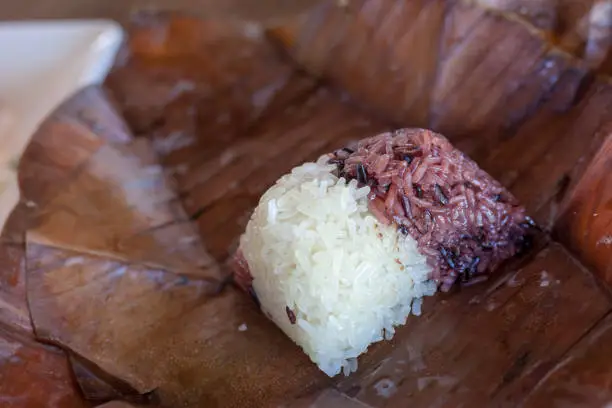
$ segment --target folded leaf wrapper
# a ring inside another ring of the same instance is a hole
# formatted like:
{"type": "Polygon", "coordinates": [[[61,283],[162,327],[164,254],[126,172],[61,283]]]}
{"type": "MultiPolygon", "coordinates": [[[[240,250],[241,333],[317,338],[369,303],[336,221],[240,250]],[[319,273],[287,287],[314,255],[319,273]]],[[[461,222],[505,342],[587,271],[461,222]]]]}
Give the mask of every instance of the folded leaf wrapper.
{"type": "MultiPolygon", "coordinates": [[[[584,389],[597,389],[598,402],[612,399],[606,366],[589,364],[609,329],[605,316],[612,310],[609,296],[585,268],[561,246],[544,237],[526,257],[503,266],[492,281],[426,300],[424,316],[398,330],[393,340],[372,346],[359,360],[359,371],[347,378],[326,378],[258,309],[250,299],[229,284],[225,264],[262,193],[290,168],[356,140],[402,126],[426,126],[444,134],[512,192],[542,227],[553,231],[576,182],[612,128],[612,87],[607,79],[594,76],[590,64],[565,53],[563,31],[545,32],[514,14],[516,1],[485,9],[473,2],[364,0],[323,6],[294,21],[266,32],[256,25],[143,14],[131,27],[128,41],[104,89],[87,88],[45,122],[23,156],[18,175],[24,198],[6,224],[0,256],[0,322],[0,360],[7,362],[15,353],[15,337],[29,352],[20,365],[0,364],[0,398],[22,395],[15,389],[53,389],[68,402],[82,394],[95,403],[195,407],[326,406],[445,406],[516,405],[533,406],[553,395],[560,404],[578,397],[562,393],[565,377],[579,378],[584,389]],[[34,337],[65,349],[80,387],[71,385],[64,355],[30,340],[34,337]],[[578,359],[566,365],[563,355],[578,359]]],[[[569,27],[589,12],[557,7],[554,14],[569,27]]]]}
{"type": "Polygon", "coordinates": [[[0,328],[0,402],[3,407],[12,408],[45,406],[46,407],[84,408],[88,406],[75,389],[67,362],[62,352],[37,343],[32,339],[25,338],[21,336],[7,333],[0,328]]]}

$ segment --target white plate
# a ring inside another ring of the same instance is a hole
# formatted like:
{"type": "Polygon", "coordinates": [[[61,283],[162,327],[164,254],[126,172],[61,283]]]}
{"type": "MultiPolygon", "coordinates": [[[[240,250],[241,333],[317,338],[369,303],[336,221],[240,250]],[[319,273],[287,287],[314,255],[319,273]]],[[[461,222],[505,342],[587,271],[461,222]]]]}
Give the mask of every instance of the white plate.
{"type": "Polygon", "coordinates": [[[0,23],[0,231],[12,207],[17,203],[15,165],[32,136],[47,116],[69,97],[84,87],[102,82],[110,69],[123,39],[123,32],[119,25],[111,21],[101,20],[54,21],[12,22],[0,23]]]}

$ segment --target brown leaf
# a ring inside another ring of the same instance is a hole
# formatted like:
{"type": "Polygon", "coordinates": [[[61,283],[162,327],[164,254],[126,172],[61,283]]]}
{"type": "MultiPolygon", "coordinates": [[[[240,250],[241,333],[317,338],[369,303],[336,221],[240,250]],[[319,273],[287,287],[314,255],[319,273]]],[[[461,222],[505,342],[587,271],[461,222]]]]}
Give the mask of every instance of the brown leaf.
{"type": "Polygon", "coordinates": [[[8,332],[17,332],[19,335],[34,338],[27,302],[25,264],[25,232],[30,209],[22,202],[12,213],[8,219],[0,236],[0,328],[4,327],[8,332]]]}
{"type": "Polygon", "coordinates": [[[69,359],[71,367],[80,389],[86,399],[95,402],[103,402],[117,399],[150,403],[153,399],[150,393],[141,394],[128,384],[118,378],[112,376],[102,370],[91,362],[70,352],[69,359]]]}
{"type": "Polygon", "coordinates": [[[575,181],[572,191],[568,196],[555,231],[560,241],[564,243],[578,254],[586,265],[591,266],[601,279],[609,285],[612,283],[612,178],[609,173],[612,168],[612,138],[608,129],[604,129],[601,133],[607,137],[586,170],[583,176],[575,181]]]}
{"type": "Polygon", "coordinates": [[[23,199],[35,206],[41,206],[54,197],[63,186],[74,174],[76,169],[83,165],[97,149],[103,145],[104,141],[93,132],[73,118],[69,117],[61,118],[52,117],[43,123],[32,139],[21,160],[19,168],[19,182],[23,199]]]}
{"type": "Polygon", "coordinates": [[[180,12],[204,18],[224,19],[230,21],[235,20],[258,21],[264,23],[275,22],[303,12],[323,0],[226,0],[222,1],[214,0],[157,0],[153,2],[146,0],[133,0],[126,2],[117,2],[101,4],[96,0],[84,0],[74,3],[69,0],[54,0],[47,3],[41,3],[31,0],[25,0],[4,9],[0,15],[3,20],[44,19],[96,19],[105,18],[127,22],[134,12],[142,9],[180,12]]]}
{"type": "Polygon", "coordinates": [[[610,310],[610,302],[605,294],[601,292],[591,274],[585,270],[557,243],[539,252],[537,256],[519,269],[513,268],[488,287],[482,286],[464,290],[450,297],[439,296],[424,303],[425,318],[409,319],[406,326],[398,330],[392,342],[375,345],[360,361],[360,371],[340,382],[339,390],[373,406],[401,406],[408,401],[416,406],[480,406],[485,400],[489,406],[519,406],[527,390],[531,389],[545,374],[549,362],[561,358],[568,348],[610,310]]]}
{"type": "MultiPolygon", "coordinates": [[[[591,277],[560,245],[553,244],[518,270],[512,268],[490,285],[478,285],[429,302],[421,319],[410,319],[391,341],[376,345],[359,360],[359,371],[348,378],[328,379],[242,295],[230,287],[218,294],[223,277],[205,249],[221,261],[231,250],[261,192],[294,165],[350,141],[402,123],[438,126],[513,190],[537,214],[552,214],[561,177],[577,180],[590,156],[609,132],[612,88],[606,80],[594,79],[586,64],[558,51],[553,40],[508,11],[539,17],[539,5],[516,0],[494,2],[505,11],[486,11],[471,2],[362,0],[343,5],[324,5],[311,14],[264,34],[259,26],[179,17],[141,18],[132,28],[125,54],[107,84],[132,130],[144,138],[133,139],[102,91],[92,87],[47,123],[28,151],[21,175],[26,197],[33,201],[34,224],[15,217],[9,224],[29,226],[26,257],[29,305],[38,336],[75,352],[70,358],[82,390],[91,400],[121,399],[136,403],[148,398],[167,406],[271,406],[291,403],[449,406],[518,405],[542,381],[546,386],[533,399],[557,396],[566,383],[556,375],[545,379],[566,352],[587,362],[569,368],[585,383],[593,382],[589,373],[607,373],[589,362],[603,343],[594,337],[593,352],[572,346],[611,310],[610,300],[591,277]],[[294,68],[296,61],[301,69],[331,82],[336,91],[294,68]],[[198,222],[197,230],[181,208],[183,204],[198,222]]],[[[10,325],[23,324],[22,248],[15,246],[4,255],[9,266],[0,277],[0,284],[19,277],[16,285],[0,287],[0,300],[20,312],[0,315],[10,325]]],[[[543,23],[553,16],[571,26],[584,14],[563,4],[555,9],[544,8],[543,23]]],[[[17,228],[6,236],[6,242],[21,243],[17,228]]]]}
{"type": "Polygon", "coordinates": [[[268,42],[261,27],[251,24],[180,17],[171,18],[166,15],[156,16],[145,16],[129,26],[130,37],[123,52],[125,56],[108,78],[107,84],[123,108],[123,112],[135,133],[152,135],[159,146],[158,152],[163,156],[178,150],[194,150],[198,145],[202,151],[216,143],[227,143],[234,135],[227,130],[245,129],[270,109],[281,107],[289,100],[313,87],[314,80],[296,74],[294,68],[281,59],[275,47],[268,42]],[[172,143],[166,139],[177,139],[177,134],[182,134],[181,143],[172,143]],[[210,131],[201,134],[202,126],[210,131]],[[159,129],[163,134],[154,134],[159,129]]]}
{"type": "Polygon", "coordinates": [[[143,405],[137,405],[133,404],[123,401],[111,401],[104,404],[98,406],[98,408],[137,408],[146,406],[147,407],[155,407],[156,405],[149,404],[143,405]]]}
{"type": "Polygon", "coordinates": [[[476,2],[483,7],[503,12],[508,12],[516,14],[520,16],[538,28],[552,33],[558,30],[557,23],[561,11],[557,0],[476,0],[476,2]]]}
{"type": "Polygon", "coordinates": [[[116,143],[127,143],[133,139],[131,132],[124,120],[117,111],[114,103],[107,92],[99,86],[92,85],[82,90],[60,106],[54,113],[52,119],[53,122],[60,120],[71,118],[96,134],[96,136],[107,142],[116,143]]]}
{"type": "Polygon", "coordinates": [[[0,406],[8,408],[40,407],[59,408],[84,408],[89,406],[79,394],[72,380],[67,362],[63,353],[53,348],[44,346],[24,337],[7,333],[0,326],[0,406]]]}
{"type": "Polygon", "coordinates": [[[99,405],[98,408],[135,408],[135,406],[131,404],[121,401],[112,401],[106,403],[102,405],[99,405]]]}
{"type": "Polygon", "coordinates": [[[23,244],[0,243],[0,326],[8,327],[12,329],[21,331],[25,334],[32,335],[32,328],[26,300],[25,263],[24,249],[23,244]]]}
{"type": "MultiPolygon", "coordinates": [[[[516,17],[484,9],[471,1],[425,1],[397,2],[390,0],[364,0],[350,7],[348,12],[328,5],[308,14],[305,18],[269,31],[272,37],[283,44],[296,62],[313,74],[341,87],[363,106],[394,123],[396,127],[417,126],[429,127],[447,136],[459,147],[476,159],[505,139],[524,123],[546,99],[547,95],[560,79],[574,71],[585,74],[586,64],[562,52],[540,32],[516,17]]],[[[526,2],[509,0],[495,3],[520,8],[526,2]]],[[[583,84],[578,80],[566,93],[575,96],[583,84]]]]}
{"type": "Polygon", "coordinates": [[[285,45],[299,64],[314,74],[330,80],[347,91],[361,104],[371,108],[384,117],[403,124],[410,118],[410,126],[426,126],[429,119],[429,107],[432,87],[437,73],[437,66],[442,57],[438,46],[443,40],[442,36],[447,5],[440,1],[414,1],[404,2],[371,0],[350,2],[346,8],[338,7],[335,2],[328,2],[293,25],[289,24],[270,30],[271,36],[285,45]]]}
{"type": "Polygon", "coordinates": [[[592,330],[557,364],[551,368],[550,375],[535,387],[529,390],[529,396],[523,406],[531,408],[540,407],[552,402],[559,406],[566,404],[575,404],[578,400],[582,406],[596,406],[607,407],[612,399],[612,367],[610,363],[612,358],[610,344],[612,340],[612,319],[610,315],[604,319],[592,330]]]}
{"type": "Polygon", "coordinates": [[[103,254],[113,259],[157,265],[175,270],[212,278],[220,278],[219,272],[214,263],[202,248],[196,231],[184,213],[162,169],[155,161],[155,157],[147,141],[140,139],[130,145],[102,146],[79,171],[49,203],[41,207],[36,227],[28,232],[28,241],[90,253],[103,254]]]}
{"type": "Polygon", "coordinates": [[[370,406],[357,400],[351,398],[346,395],[341,393],[335,389],[330,388],[313,395],[299,399],[288,406],[291,408],[333,408],[337,407],[350,408],[370,408],[370,406]]]}
{"type": "Polygon", "coordinates": [[[141,393],[154,390],[166,406],[241,406],[248,401],[251,407],[267,401],[279,400],[326,381],[324,377],[290,341],[257,311],[249,298],[233,290],[228,290],[218,297],[207,296],[212,288],[209,282],[177,275],[168,271],[130,264],[31,243],[28,243],[30,306],[38,336],[68,348],[92,362],[108,373],[125,381],[141,393]],[[237,330],[243,324],[248,326],[247,332],[237,330]]]}

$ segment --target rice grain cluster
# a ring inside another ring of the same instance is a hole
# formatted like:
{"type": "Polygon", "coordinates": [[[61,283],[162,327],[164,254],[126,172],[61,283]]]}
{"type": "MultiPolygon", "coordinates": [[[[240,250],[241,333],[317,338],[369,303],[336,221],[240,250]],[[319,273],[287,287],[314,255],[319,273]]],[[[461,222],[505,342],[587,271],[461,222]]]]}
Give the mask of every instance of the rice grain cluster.
{"type": "Polygon", "coordinates": [[[417,240],[419,250],[426,255],[433,268],[433,279],[439,283],[442,291],[448,291],[458,279],[463,284],[472,284],[486,279],[488,274],[503,261],[529,246],[532,222],[514,196],[441,135],[425,129],[401,129],[361,140],[356,146],[339,150],[330,155],[330,162],[338,166],[338,175],[371,187],[369,206],[381,223],[396,225],[401,231],[417,240]]]}
{"type": "Polygon", "coordinates": [[[263,195],[241,239],[239,256],[246,288],[251,284],[263,311],[328,375],[333,376],[344,370],[346,375],[357,368],[357,358],[370,344],[393,336],[395,326],[403,325],[410,313],[420,314],[421,297],[435,293],[435,283],[429,280],[432,271],[425,256],[420,253],[415,239],[397,233],[396,226],[382,224],[368,209],[369,186],[358,186],[357,180],[348,181],[335,175],[336,166],[327,164],[328,156],[316,163],[307,163],[293,169],[263,195]]]}

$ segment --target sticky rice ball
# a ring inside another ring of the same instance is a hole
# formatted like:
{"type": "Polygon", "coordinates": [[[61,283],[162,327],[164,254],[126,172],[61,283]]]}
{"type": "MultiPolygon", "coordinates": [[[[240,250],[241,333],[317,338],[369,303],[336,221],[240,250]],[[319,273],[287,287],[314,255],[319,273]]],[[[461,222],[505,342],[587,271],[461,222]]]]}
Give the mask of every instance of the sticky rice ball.
{"type": "Polygon", "coordinates": [[[248,224],[235,257],[235,282],[258,301],[262,310],[328,375],[333,376],[343,371],[347,374],[357,369],[357,357],[373,343],[393,336],[395,327],[403,325],[410,314],[419,315],[423,297],[433,295],[438,288],[446,292],[456,285],[468,285],[485,280],[500,263],[528,247],[533,223],[514,197],[495,180],[442,136],[426,129],[403,129],[361,140],[354,146],[338,150],[313,162],[302,164],[280,179],[263,195],[248,224]]]}
{"type": "Polygon", "coordinates": [[[398,234],[395,227],[381,224],[367,207],[370,188],[334,175],[335,166],[326,164],[328,157],[323,157],[319,162],[303,164],[284,176],[263,195],[240,241],[240,248],[252,277],[252,285],[263,311],[329,376],[337,375],[343,368],[346,374],[356,369],[356,359],[370,344],[393,336],[395,326],[404,324],[409,313],[420,314],[421,298],[435,293],[435,284],[428,278],[431,270],[413,238],[398,234]]]}

